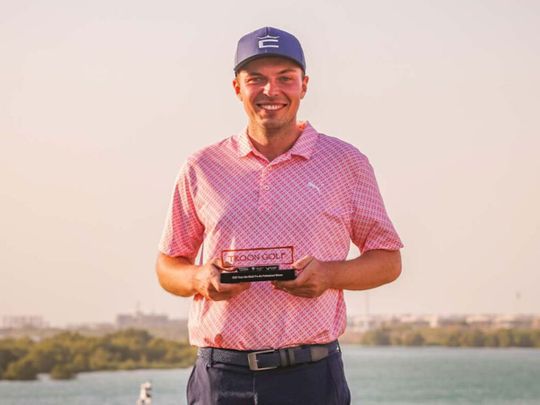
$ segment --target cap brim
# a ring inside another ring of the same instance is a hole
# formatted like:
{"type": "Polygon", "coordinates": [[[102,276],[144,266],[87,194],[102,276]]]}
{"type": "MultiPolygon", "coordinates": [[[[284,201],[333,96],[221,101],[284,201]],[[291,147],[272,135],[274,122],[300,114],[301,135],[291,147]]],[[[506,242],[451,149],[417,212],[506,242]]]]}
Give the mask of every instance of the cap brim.
{"type": "Polygon", "coordinates": [[[235,74],[238,74],[239,70],[240,70],[246,65],[254,60],[262,58],[273,57],[280,57],[288,60],[294,63],[299,67],[301,68],[304,73],[305,73],[305,69],[298,61],[293,58],[286,56],[286,55],[270,53],[265,53],[267,54],[263,54],[255,55],[246,59],[237,65],[234,69],[235,74]]]}

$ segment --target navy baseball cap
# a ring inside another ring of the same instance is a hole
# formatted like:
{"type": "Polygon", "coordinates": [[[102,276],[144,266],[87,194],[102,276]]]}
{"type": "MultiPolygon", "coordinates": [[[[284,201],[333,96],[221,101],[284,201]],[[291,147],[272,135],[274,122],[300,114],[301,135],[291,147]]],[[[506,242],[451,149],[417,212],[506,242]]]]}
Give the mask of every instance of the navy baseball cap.
{"type": "Polygon", "coordinates": [[[239,40],[235,56],[234,72],[238,73],[242,66],[257,58],[269,56],[280,56],[291,60],[299,65],[305,73],[306,66],[303,51],[299,41],[295,36],[282,30],[271,27],[264,27],[245,35],[239,40]]]}

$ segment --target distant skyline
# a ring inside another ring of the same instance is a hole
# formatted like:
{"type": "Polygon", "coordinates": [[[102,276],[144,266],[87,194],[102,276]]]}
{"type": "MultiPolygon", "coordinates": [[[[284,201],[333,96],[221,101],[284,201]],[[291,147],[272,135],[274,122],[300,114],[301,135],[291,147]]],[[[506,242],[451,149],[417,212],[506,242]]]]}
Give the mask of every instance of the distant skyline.
{"type": "MultiPolygon", "coordinates": [[[[113,319],[91,322],[56,324],[49,322],[46,318],[36,314],[23,316],[5,316],[0,318],[0,328],[15,329],[19,329],[23,327],[35,327],[40,329],[55,328],[75,328],[116,326],[125,327],[131,326],[137,327],[137,319],[141,319],[139,327],[152,327],[152,322],[156,323],[155,318],[159,318],[160,322],[187,322],[187,316],[170,315],[160,312],[152,312],[136,311],[116,314],[113,319]],[[122,321],[119,324],[119,317],[123,317],[122,321]],[[147,325],[143,322],[151,322],[147,325]],[[153,318],[148,321],[148,317],[153,318]]],[[[536,319],[540,320],[540,312],[535,313],[508,314],[488,313],[463,313],[447,314],[425,313],[418,314],[402,313],[387,314],[372,313],[348,314],[348,321],[356,321],[364,319],[387,319],[396,318],[402,321],[406,319],[410,322],[424,320],[430,320],[432,323],[436,317],[438,320],[451,319],[466,319],[473,323],[484,322],[488,320],[495,321],[508,321],[508,319],[526,319],[532,322],[536,319]]]]}
{"type": "MultiPolygon", "coordinates": [[[[149,2],[123,0],[82,2],[26,0],[0,3],[0,205],[0,316],[40,314],[54,325],[112,320],[117,313],[131,312],[136,308],[186,318],[190,300],[169,295],[159,286],[153,269],[158,242],[175,176],[186,157],[202,147],[236,133],[246,125],[246,118],[231,86],[234,49],[239,36],[267,24],[296,33],[304,47],[310,81],[298,118],[308,120],[318,131],[349,141],[367,155],[374,167],[387,209],[403,241],[403,275],[393,284],[368,292],[371,313],[538,313],[540,309],[540,160],[537,155],[540,148],[540,3],[535,1],[351,1],[274,1],[271,8],[244,1],[210,4],[166,1],[149,2]]],[[[366,292],[345,292],[349,315],[365,312],[366,292]]]]}

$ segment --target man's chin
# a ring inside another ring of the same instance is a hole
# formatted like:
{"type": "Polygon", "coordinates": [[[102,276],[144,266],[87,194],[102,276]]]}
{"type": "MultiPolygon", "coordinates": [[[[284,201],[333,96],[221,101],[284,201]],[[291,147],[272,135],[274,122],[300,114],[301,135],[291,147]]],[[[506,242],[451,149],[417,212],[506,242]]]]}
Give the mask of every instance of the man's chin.
{"type": "Polygon", "coordinates": [[[289,123],[282,120],[270,119],[263,119],[259,121],[260,126],[265,129],[268,130],[274,131],[278,130],[283,129],[289,126],[289,123]]]}

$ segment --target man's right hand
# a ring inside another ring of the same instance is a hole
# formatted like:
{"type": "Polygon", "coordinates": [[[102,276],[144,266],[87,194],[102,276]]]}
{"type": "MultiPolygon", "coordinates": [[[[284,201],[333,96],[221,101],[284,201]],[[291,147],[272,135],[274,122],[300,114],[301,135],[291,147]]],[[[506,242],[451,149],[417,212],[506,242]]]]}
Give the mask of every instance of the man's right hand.
{"type": "Polygon", "coordinates": [[[222,266],[219,258],[214,259],[201,266],[194,264],[194,258],[189,258],[181,256],[172,257],[159,252],[156,264],[156,270],[159,281],[162,287],[169,292],[176,295],[186,297],[192,296],[196,294],[202,295],[207,299],[215,301],[223,300],[227,300],[241,293],[250,287],[250,283],[228,284],[224,284],[220,283],[220,273],[225,270],[222,266]]]}
{"type": "Polygon", "coordinates": [[[193,285],[197,293],[205,297],[206,299],[216,301],[227,300],[241,293],[250,287],[250,283],[224,284],[220,282],[220,273],[225,270],[221,265],[221,260],[217,258],[208,262],[202,266],[194,273],[193,285]]]}

